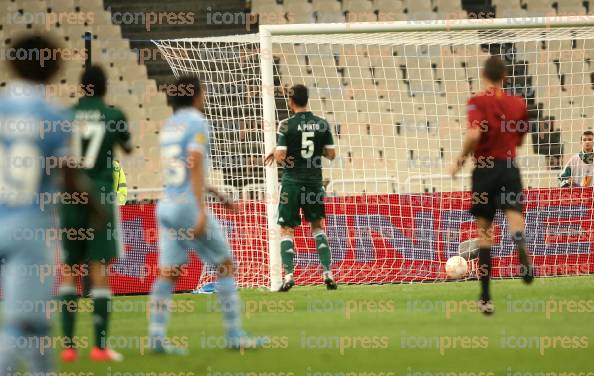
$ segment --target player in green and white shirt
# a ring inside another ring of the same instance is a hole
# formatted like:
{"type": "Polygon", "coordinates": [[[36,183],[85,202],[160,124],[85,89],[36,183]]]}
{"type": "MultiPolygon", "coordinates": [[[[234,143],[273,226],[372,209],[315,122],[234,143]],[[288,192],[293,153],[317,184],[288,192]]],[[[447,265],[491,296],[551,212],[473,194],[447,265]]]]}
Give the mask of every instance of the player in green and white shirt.
{"type": "Polygon", "coordinates": [[[325,193],[322,181],[322,156],[332,161],[336,155],[331,129],[327,121],[307,110],[308,90],[304,85],[296,85],[291,88],[289,107],[295,115],[279,123],[277,146],[266,158],[266,163],[270,164],[274,161],[283,166],[282,186],[279,205],[278,223],[281,227],[281,255],[285,276],[281,291],[288,291],[295,283],[293,278],[295,249],[294,244],[294,229],[301,224],[300,211],[302,209],[305,220],[309,222],[323,269],[323,278],[328,289],[336,289],[337,285],[331,273],[331,254],[323,222],[325,215],[324,201],[325,193]]]}
{"type": "Polygon", "coordinates": [[[570,158],[559,177],[562,187],[590,187],[594,186],[593,178],[594,168],[594,133],[591,131],[585,131],[581,136],[582,150],[570,158]]]}
{"type": "Polygon", "coordinates": [[[60,356],[63,362],[74,362],[78,356],[75,343],[74,328],[78,298],[75,278],[78,270],[88,263],[88,273],[91,283],[90,295],[93,301],[93,320],[95,336],[95,345],[91,351],[90,358],[94,361],[119,361],[123,356],[107,347],[107,337],[111,296],[111,291],[108,280],[108,263],[119,255],[117,196],[114,190],[114,150],[117,145],[126,153],[131,153],[132,147],[127,121],[122,111],[116,108],[111,108],[103,101],[107,88],[107,80],[104,72],[98,65],[85,70],[81,79],[81,86],[87,89],[86,95],[72,108],[75,116],[72,132],[72,147],[74,155],[82,166],[82,171],[91,182],[88,194],[101,198],[101,205],[106,215],[106,225],[96,226],[89,212],[91,208],[84,202],[62,206],[61,211],[62,229],[79,234],[92,234],[88,236],[65,237],[62,242],[64,250],[64,270],[62,283],[59,289],[65,349],[60,356]]]}

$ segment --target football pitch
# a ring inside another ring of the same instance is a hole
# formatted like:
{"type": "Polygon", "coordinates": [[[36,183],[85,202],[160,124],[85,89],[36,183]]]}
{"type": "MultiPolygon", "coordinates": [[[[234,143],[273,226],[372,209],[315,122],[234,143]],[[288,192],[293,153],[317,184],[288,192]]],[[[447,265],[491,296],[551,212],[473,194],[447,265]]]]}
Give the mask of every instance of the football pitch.
{"type": "MultiPolygon", "coordinates": [[[[359,286],[339,286],[338,291],[326,291],[324,287],[296,287],[288,293],[274,293],[253,289],[242,289],[244,327],[250,334],[270,336],[269,349],[235,351],[224,349],[222,319],[214,295],[176,294],[168,336],[176,343],[189,346],[190,354],[185,357],[155,355],[143,350],[147,331],[146,296],[116,297],[114,301],[110,346],[126,356],[125,362],[105,364],[90,363],[87,349],[81,349],[79,362],[59,366],[63,373],[92,371],[95,375],[206,375],[210,376],[263,375],[349,376],[394,375],[418,376],[443,375],[498,375],[575,374],[592,372],[594,368],[594,277],[540,278],[530,287],[517,280],[496,280],[491,283],[496,312],[492,317],[486,317],[476,311],[475,301],[479,290],[478,282],[437,283],[359,286]]],[[[83,337],[92,335],[91,313],[80,313],[76,335],[83,337]]],[[[56,322],[56,335],[60,325],[56,322]]]]}

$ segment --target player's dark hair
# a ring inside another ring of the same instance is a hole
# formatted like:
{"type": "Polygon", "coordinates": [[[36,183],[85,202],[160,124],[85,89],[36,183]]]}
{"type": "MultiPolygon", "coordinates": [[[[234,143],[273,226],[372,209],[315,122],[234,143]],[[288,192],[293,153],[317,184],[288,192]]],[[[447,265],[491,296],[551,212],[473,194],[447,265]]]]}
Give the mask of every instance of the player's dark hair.
{"type": "Polygon", "coordinates": [[[11,67],[18,77],[24,79],[38,83],[47,83],[60,69],[62,60],[59,45],[49,38],[44,36],[33,34],[29,34],[24,36],[16,38],[9,48],[8,59],[9,57],[11,67]]]}
{"type": "Polygon", "coordinates": [[[200,95],[202,91],[202,85],[201,81],[198,77],[194,76],[185,75],[178,78],[175,82],[175,94],[171,97],[171,101],[174,111],[185,107],[189,107],[193,106],[194,98],[200,95]]]}
{"type": "Polygon", "coordinates": [[[88,96],[104,97],[106,93],[107,89],[107,78],[105,72],[100,66],[94,65],[84,71],[81,76],[80,82],[84,93],[88,96]]]}
{"type": "Polygon", "coordinates": [[[505,78],[506,74],[506,67],[504,63],[499,56],[490,56],[486,61],[484,65],[483,72],[484,77],[490,81],[495,82],[501,82],[505,78]]]}
{"type": "Polygon", "coordinates": [[[580,138],[582,142],[583,140],[583,136],[590,136],[594,137],[594,132],[587,130],[589,131],[584,131],[581,136],[580,138]]]}
{"type": "Polygon", "coordinates": [[[303,107],[307,106],[308,100],[308,88],[304,85],[300,84],[296,84],[290,88],[289,96],[297,106],[303,107]]]}

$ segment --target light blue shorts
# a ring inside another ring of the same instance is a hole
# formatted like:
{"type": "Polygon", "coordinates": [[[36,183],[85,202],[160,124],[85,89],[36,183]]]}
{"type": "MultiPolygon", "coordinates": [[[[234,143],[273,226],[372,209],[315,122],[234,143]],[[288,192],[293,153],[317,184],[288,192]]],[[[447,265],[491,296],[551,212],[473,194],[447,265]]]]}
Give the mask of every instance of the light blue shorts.
{"type": "Polygon", "coordinates": [[[187,263],[189,251],[197,252],[203,262],[214,265],[218,265],[232,257],[229,244],[220,223],[211,213],[207,214],[207,231],[201,238],[193,239],[189,231],[194,228],[197,215],[197,208],[193,205],[184,205],[162,201],[157,205],[157,216],[159,224],[159,241],[160,247],[159,266],[180,266],[187,263]]]}
{"type": "Polygon", "coordinates": [[[1,285],[4,295],[3,314],[5,322],[10,325],[16,325],[20,323],[49,324],[49,305],[54,279],[57,269],[54,263],[53,250],[48,244],[57,244],[52,224],[52,219],[49,214],[42,214],[36,212],[32,214],[26,213],[17,213],[0,218],[0,267],[1,285]]]}

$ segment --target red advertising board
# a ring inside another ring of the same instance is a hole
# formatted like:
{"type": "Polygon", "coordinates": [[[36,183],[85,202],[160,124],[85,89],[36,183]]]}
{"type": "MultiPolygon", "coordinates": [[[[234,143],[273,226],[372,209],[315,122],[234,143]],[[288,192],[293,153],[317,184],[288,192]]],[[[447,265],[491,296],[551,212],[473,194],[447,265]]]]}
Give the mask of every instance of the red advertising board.
{"type": "MultiPolygon", "coordinates": [[[[470,205],[470,194],[466,192],[408,195],[372,195],[328,198],[326,226],[332,252],[334,273],[339,283],[389,283],[445,279],[444,263],[450,257],[458,254],[458,247],[461,242],[476,236],[472,217],[466,212],[470,205]]],[[[591,189],[536,189],[525,191],[525,210],[527,243],[540,276],[587,274],[594,272],[594,256],[592,252],[594,212],[591,189]]],[[[123,255],[111,265],[113,291],[117,294],[147,293],[158,271],[158,230],[154,204],[133,204],[122,207],[122,223],[123,255]]],[[[269,281],[268,238],[264,203],[247,202],[240,204],[240,213],[229,213],[219,208],[214,208],[228,235],[238,269],[238,283],[242,286],[267,286],[269,281]]],[[[321,283],[321,272],[314,243],[307,224],[296,229],[296,283],[321,283]]],[[[512,277],[518,274],[517,259],[502,213],[498,213],[494,221],[495,244],[492,250],[495,277],[512,277]]],[[[201,281],[214,279],[212,268],[205,268],[193,252],[176,289],[191,290],[201,281]]]]}

